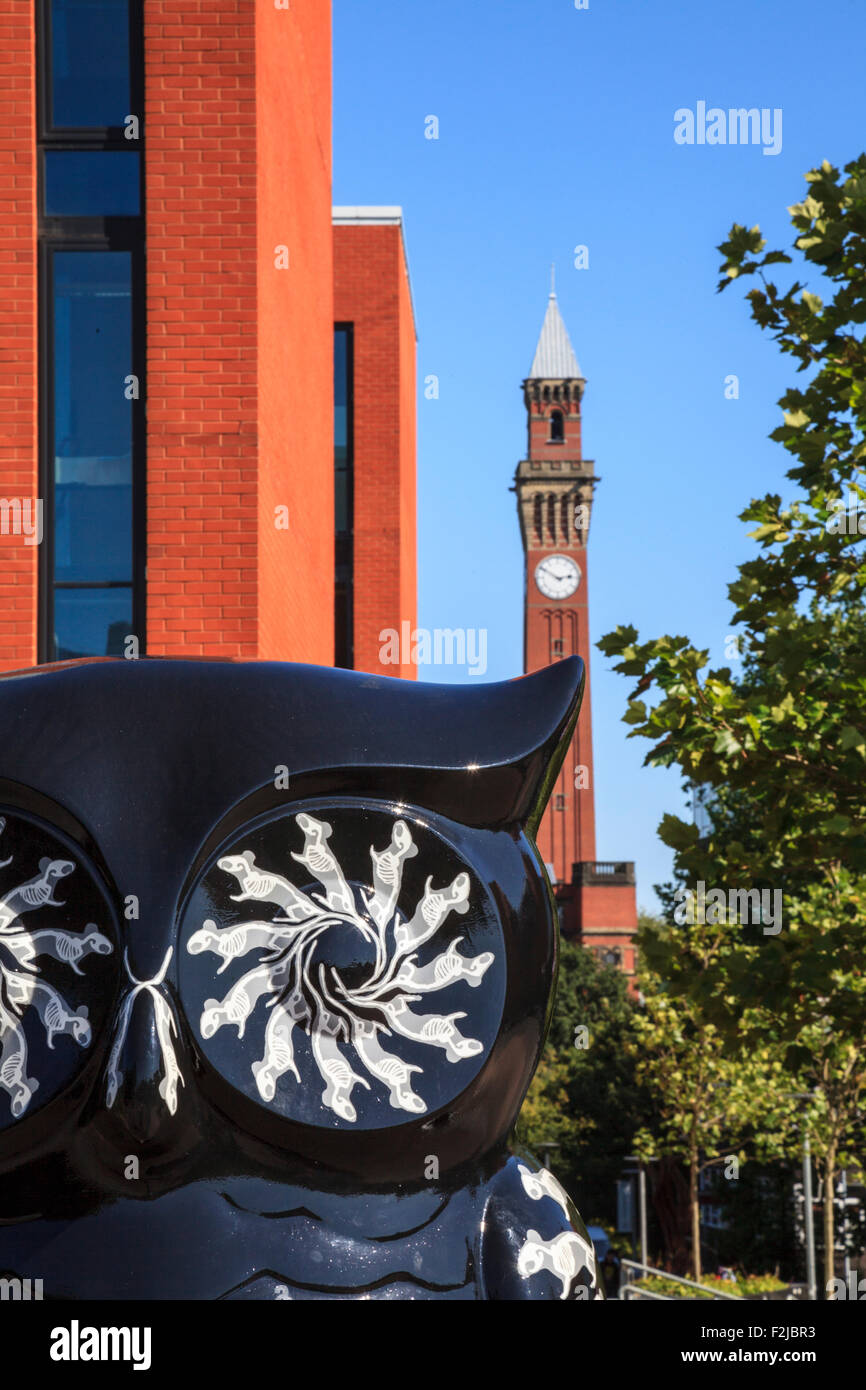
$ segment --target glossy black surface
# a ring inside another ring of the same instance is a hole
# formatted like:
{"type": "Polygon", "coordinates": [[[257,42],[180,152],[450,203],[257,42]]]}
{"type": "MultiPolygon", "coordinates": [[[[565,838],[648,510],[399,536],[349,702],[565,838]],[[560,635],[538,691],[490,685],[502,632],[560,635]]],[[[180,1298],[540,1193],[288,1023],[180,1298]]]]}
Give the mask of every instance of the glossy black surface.
{"type": "Polygon", "coordinates": [[[151,660],[76,662],[0,678],[0,815],[0,1273],[42,1279],[46,1298],[593,1298],[599,1296],[586,1231],[565,1195],[529,1155],[512,1155],[507,1142],[544,1041],[555,971],[556,931],[552,899],[532,838],[576,721],[583,681],[582,663],[573,658],[528,678],[482,687],[435,686],[304,666],[151,660]]]}

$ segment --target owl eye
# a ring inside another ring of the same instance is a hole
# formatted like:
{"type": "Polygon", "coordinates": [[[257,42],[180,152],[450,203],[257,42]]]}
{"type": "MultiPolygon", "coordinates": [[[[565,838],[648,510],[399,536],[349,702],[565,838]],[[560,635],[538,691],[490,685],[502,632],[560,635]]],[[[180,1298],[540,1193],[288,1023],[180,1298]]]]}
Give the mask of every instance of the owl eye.
{"type": "Polygon", "coordinates": [[[259,824],[214,858],[187,904],[182,925],[180,986],[185,1008],[206,1056],[216,1071],[254,1102],[298,1123],[344,1129],[379,1128],[427,1115],[465,1087],[475,1075],[496,1034],[504,997],[504,950],[499,919],[480,879],[429,823],[381,806],[346,801],[310,804],[259,824]],[[217,974],[226,976],[223,994],[212,991],[217,974]]]}
{"type": "Polygon", "coordinates": [[[0,818],[0,1130],[46,1104],[69,1085],[86,1060],[86,1054],[103,1023],[112,992],[105,959],[115,953],[116,933],[113,912],[86,858],[71,848],[55,829],[10,808],[0,818]]]}

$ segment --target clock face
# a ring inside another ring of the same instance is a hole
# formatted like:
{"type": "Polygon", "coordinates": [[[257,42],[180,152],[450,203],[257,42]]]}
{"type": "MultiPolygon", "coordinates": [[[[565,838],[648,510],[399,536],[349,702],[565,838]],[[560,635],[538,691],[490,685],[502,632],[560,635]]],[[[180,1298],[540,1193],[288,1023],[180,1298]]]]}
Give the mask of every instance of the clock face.
{"type": "Polygon", "coordinates": [[[555,554],[544,558],[538,564],[535,570],[535,582],[540,592],[546,597],[552,599],[565,599],[575,592],[580,582],[581,572],[576,562],[568,556],[555,554]]]}

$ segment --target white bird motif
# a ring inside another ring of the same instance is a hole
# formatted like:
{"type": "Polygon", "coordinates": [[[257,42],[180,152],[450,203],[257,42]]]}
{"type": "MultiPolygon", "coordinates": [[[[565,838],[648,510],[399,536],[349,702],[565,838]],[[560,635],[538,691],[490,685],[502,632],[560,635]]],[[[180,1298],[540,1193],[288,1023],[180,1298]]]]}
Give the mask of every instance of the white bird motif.
{"type": "Polygon", "coordinates": [[[592,1286],[596,1281],[595,1258],[593,1248],[574,1231],[563,1231],[548,1241],[544,1240],[537,1231],[530,1229],[518,1256],[518,1271],[523,1278],[528,1278],[543,1269],[549,1270],[561,1281],[562,1290],[559,1296],[562,1301],[567,1298],[572,1281],[581,1270],[588,1269],[592,1286]]]}
{"type": "Polygon", "coordinates": [[[425,1073],[417,1062],[409,1063],[383,1047],[380,1039],[392,1033],[443,1051],[448,1061],[456,1065],[483,1052],[482,1041],[463,1036],[455,1024],[465,1012],[417,1014],[408,1006],[425,993],[463,984],[476,990],[495,958],[490,951],[471,957],[460,954],[458,937],[434,960],[419,966],[416,954],[452,913],[469,912],[471,875],[461,871],[447,887],[434,890],[431,877],[411,919],[402,915],[398,907],[404,864],[418,853],[408,823],[400,818],[392,824],[389,845],[382,851],[371,845],[372,887],[350,886],[330,845],[332,826],[303,811],[294,818],[305,839],[303,849],[291,856],[322,884],[322,894],[299,889],[282,876],[257,868],[252,850],[220,857],[217,867],[237,879],[241,892],[231,899],[273,903],[284,912],[270,922],[256,920],[219,929],[210,917],[188,938],[187,949],[194,956],[208,951],[222,959],[218,974],[239,957],[259,947],[265,950],[257,965],[234,982],[222,1000],[206,998],[199,1025],[202,1037],[210,1040],[223,1025],[236,1025],[240,1039],[260,999],[269,995],[263,1054],[250,1065],[259,1098],[272,1104],[283,1077],[302,1083],[294,1029],[309,1040],[309,1053],[324,1083],[321,1104],[348,1123],[356,1123],[355,1088],[371,1090],[370,1083],[355,1070],[341,1047],[351,1051],[368,1075],[387,1089],[392,1107],[414,1114],[426,1113],[426,1103],[413,1087],[413,1077],[425,1073]],[[358,932],[359,959],[367,958],[366,973],[350,982],[344,965],[335,965],[326,948],[331,931],[358,932]]]}
{"type": "MultiPolygon", "coordinates": [[[[40,1082],[27,1074],[28,1046],[21,1019],[31,1007],[40,1020],[49,1049],[55,1050],[55,1037],[69,1037],[81,1047],[89,1047],[93,1035],[86,1004],[71,1010],[58,990],[42,977],[37,959],[48,956],[83,976],[79,963],[90,954],[108,955],[114,947],[92,922],[87,924],[85,935],[54,927],[29,928],[23,919],[27,913],[65,906],[54,896],[57,884],[76,870],[72,860],[44,857],[39,862],[39,873],[0,896],[0,1088],[9,1096],[12,1116],[17,1119],[26,1111],[40,1082]]],[[[6,828],[6,819],[0,816],[0,835],[6,828]]],[[[0,863],[0,869],[12,863],[13,855],[0,863]]]]}
{"type": "Polygon", "coordinates": [[[444,953],[425,966],[419,968],[414,961],[414,956],[409,957],[401,964],[397,979],[398,983],[405,984],[412,992],[428,992],[442,988],[458,980],[464,979],[470,987],[475,988],[480,984],[485,972],[495,959],[490,951],[471,958],[462,957],[457,948],[463,938],[455,938],[444,953]]]}
{"type": "Polygon", "coordinates": [[[555,1201],[561,1208],[567,1217],[569,1216],[568,1199],[566,1194],[552,1173],[547,1168],[542,1168],[534,1172],[522,1163],[518,1163],[518,1169],[524,1190],[534,1200],[540,1200],[546,1196],[555,1201]]]}

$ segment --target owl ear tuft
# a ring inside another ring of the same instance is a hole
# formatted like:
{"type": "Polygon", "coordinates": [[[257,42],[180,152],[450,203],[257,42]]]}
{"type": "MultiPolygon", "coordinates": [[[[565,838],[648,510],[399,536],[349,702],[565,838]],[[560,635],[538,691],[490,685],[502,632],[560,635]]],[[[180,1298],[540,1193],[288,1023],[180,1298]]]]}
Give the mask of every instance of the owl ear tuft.
{"type": "Polygon", "coordinates": [[[399,682],[411,705],[415,756],[407,760],[407,767],[421,763],[427,768],[427,778],[436,769],[435,780],[425,788],[427,804],[456,820],[492,828],[518,823],[534,835],[574,734],[585,684],[585,669],[580,657],[570,657],[532,674],[505,682],[476,686],[440,686],[399,682]]]}
{"type": "Polygon", "coordinates": [[[558,661],[548,667],[508,683],[503,701],[503,719],[519,730],[517,746],[510,760],[511,767],[522,776],[522,784],[516,818],[533,836],[537,829],[574,735],[585,687],[585,665],[577,656],[558,661]]]}

